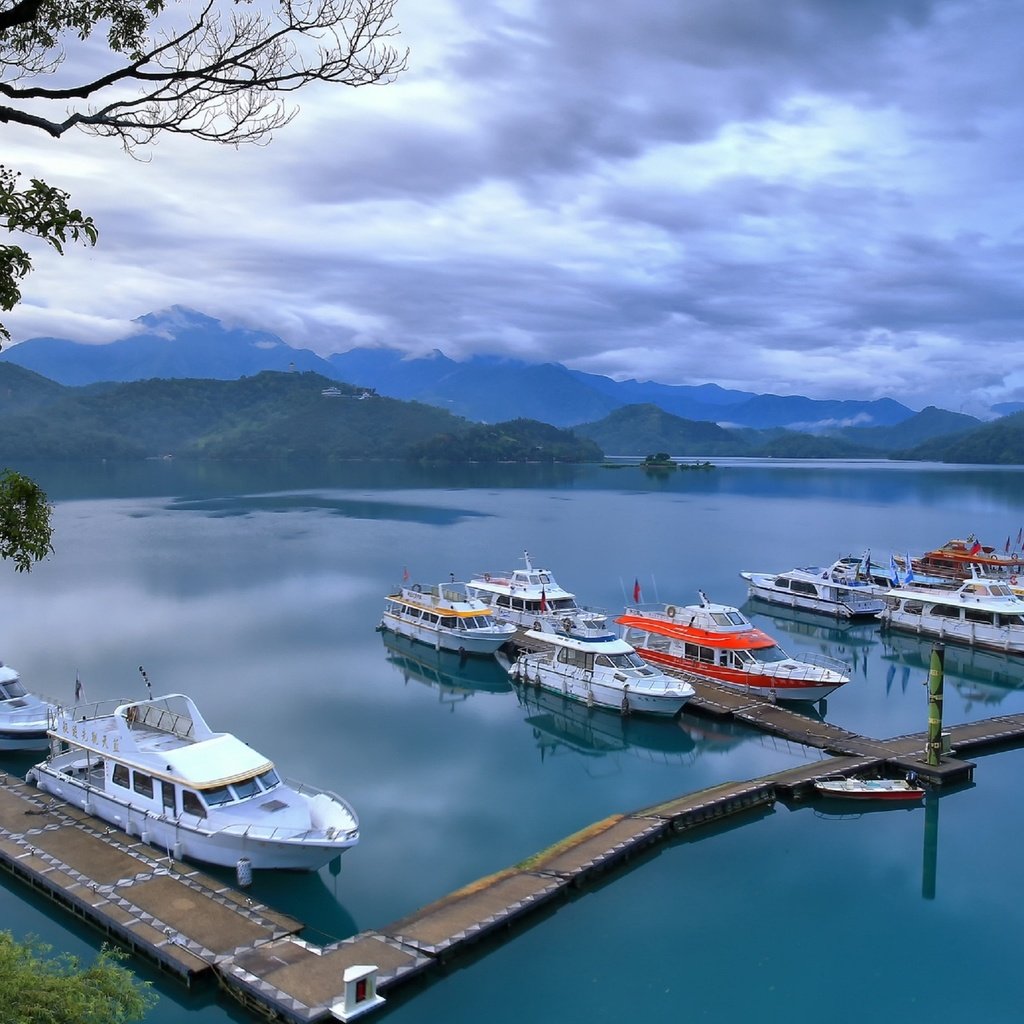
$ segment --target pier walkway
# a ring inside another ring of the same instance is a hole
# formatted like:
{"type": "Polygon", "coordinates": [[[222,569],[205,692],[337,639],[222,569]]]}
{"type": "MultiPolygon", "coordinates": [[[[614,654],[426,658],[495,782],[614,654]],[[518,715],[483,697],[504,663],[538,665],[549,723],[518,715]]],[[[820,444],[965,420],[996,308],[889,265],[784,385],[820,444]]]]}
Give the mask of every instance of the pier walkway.
{"type": "Polygon", "coordinates": [[[387,993],[472,950],[482,940],[499,938],[514,925],[669,838],[744,815],[768,814],[777,799],[803,799],[822,775],[914,771],[934,787],[970,781],[974,766],[963,756],[1024,744],[1024,715],[1008,715],[946,729],[950,750],[937,767],[924,764],[925,733],[876,741],[784,707],[711,684],[702,684],[690,705],[698,714],[729,718],[823,752],[823,759],[750,781],[732,782],[598,822],[524,861],[454,892],[397,922],[319,947],[301,937],[302,925],[181,862],[175,861],[128,835],[9,776],[0,775],[0,865],[127,947],[188,983],[204,974],[212,976],[253,1012],[274,1021],[309,1022],[350,1018],[375,1006],[351,1001],[351,979],[373,967],[371,995],[387,993]]]}

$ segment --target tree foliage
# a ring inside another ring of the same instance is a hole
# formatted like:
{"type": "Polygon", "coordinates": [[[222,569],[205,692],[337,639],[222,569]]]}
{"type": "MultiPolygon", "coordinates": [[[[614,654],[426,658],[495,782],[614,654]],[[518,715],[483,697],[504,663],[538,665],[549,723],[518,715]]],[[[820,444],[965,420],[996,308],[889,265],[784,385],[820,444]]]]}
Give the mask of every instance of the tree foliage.
{"type": "Polygon", "coordinates": [[[142,1019],[157,1000],[147,983],[139,983],[130,972],[118,963],[125,955],[105,946],[91,966],[83,966],[78,958],[69,955],[49,956],[50,948],[32,939],[18,943],[9,931],[0,932],[0,1004],[5,1024],[125,1024],[142,1019]]]}
{"type": "Polygon", "coordinates": [[[52,552],[51,507],[44,492],[36,482],[12,470],[4,470],[0,475],[0,559],[13,559],[17,571],[29,571],[33,563],[41,560],[52,552]]]}

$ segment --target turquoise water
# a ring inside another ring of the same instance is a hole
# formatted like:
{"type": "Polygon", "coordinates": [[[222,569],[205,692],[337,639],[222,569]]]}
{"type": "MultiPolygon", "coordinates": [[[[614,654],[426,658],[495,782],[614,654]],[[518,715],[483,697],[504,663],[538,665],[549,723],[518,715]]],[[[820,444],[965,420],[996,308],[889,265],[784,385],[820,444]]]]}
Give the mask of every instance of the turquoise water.
{"type": "MultiPolygon", "coordinates": [[[[325,941],[389,923],[461,885],[508,866],[597,819],[731,779],[747,779],[820,757],[817,752],[688,716],[678,723],[629,721],[518,695],[487,662],[463,666],[421,648],[389,644],[375,630],[385,593],[403,574],[425,582],[516,566],[525,547],[586,603],[616,611],[639,579],[644,599],[691,603],[701,587],[715,600],[744,605],[741,570],[777,570],[870,550],[879,559],[972,533],[1000,546],[1024,521],[1018,471],[882,465],[720,464],[714,471],[653,478],[636,469],[472,467],[438,476],[391,466],[225,467],[154,463],[139,467],[30,467],[56,502],[56,555],[26,577],[0,568],[1,655],[35,688],[67,699],[79,673],[90,699],[143,694],[142,664],[157,691],[188,691],[214,727],[232,730],[273,758],[284,773],[339,791],[362,817],[363,839],[334,874],[256,876],[254,895],[306,921],[310,940],[325,941]]],[[[745,824],[667,846],[410,996],[396,996],[376,1018],[412,1024],[438,1020],[734,1020],[824,1014],[831,1020],[932,1020],[938,1014],[1016,1021],[1021,995],[1015,960],[1023,920],[1014,860],[1022,832],[1015,788],[1024,752],[980,758],[973,787],[944,794],[929,807],[843,815],[784,805],[745,824]]],[[[828,699],[827,720],[878,737],[925,729],[928,643],[749,606],[745,609],[790,651],[817,650],[851,662],[855,680],[828,699]]],[[[1024,710],[1024,664],[948,650],[945,713],[948,723],[1024,710]]],[[[1,925],[87,955],[98,937],[3,875],[0,880],[1,925]]],[[[251,1019],[215,989],[190,993],[158,978],[162,998],[150,1021],[251,1019]]]]}

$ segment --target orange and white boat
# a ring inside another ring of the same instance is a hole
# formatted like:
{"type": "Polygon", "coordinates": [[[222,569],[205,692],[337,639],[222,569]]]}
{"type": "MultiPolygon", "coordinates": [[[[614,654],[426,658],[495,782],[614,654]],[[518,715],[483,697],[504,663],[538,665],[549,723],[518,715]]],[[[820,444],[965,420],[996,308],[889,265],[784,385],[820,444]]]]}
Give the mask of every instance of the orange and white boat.
{"type": "Polygon", "coordinates": [[[1010,550],[1010,539],[1007,540],[1005,553],[999,553],[994,547],[984,545],[972,534],[966,539],[951,539],[941,546],[912,559],[914,573],[923,572],[948,579],[965,580],[972,577],[972,566],[987,576],[1007,579],[1012,576],[1012,584],[1018,584],[1018,577],[1024,581],[1024,554],[1016,550],[1010,550]]]}
{"type": "Polygon", "coordinates": [[[639,607],[629,608],[615,620],[623,629],[622,636],[645,660],[669,669],[689,672],[713,681],[775,700],[798,701],[818,701],[850,681],[850,667],[835,659],[815,653],[805,653],[793,658],[780,648],[773,638],[756,627],[735,607],[711,602],[703,592],[699,592],[700,604],[686,606],[666,605],[655,610],[639,607]]]}

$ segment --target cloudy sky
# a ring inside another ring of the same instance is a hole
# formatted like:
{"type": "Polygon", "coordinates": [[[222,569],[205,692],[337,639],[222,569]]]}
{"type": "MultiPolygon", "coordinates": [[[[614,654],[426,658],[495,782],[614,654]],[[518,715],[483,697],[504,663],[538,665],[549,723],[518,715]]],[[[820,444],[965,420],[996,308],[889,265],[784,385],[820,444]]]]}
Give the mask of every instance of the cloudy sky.
{"type": "Polygon", "coordinates": [[[96,343],[126,336],[135,317],[177,303],[276,335],[322,354],[378,343],[418,352],[436,348],[457,359],[480,351],[550,361],[613,376],[827,398],[895,398],[916,409],[931,404],[979,415],[996,402],[1024,399],[1024,238],[1020,225],[1024,189],[1023,6],[1014,0],[662,0],[551,2],[520,0],[397,0],[398,42],[409,49],[408,69],[393,84],[356,89],[315,85],[295,95],[299,115],[266,146],[234,148],[167,136],[130,159],[116,141],[69,135],[56,142],[26,129],[3,125],[0,161],[64,187],[101,228],[96,249],[74,247],[62,258],[40,251],[21,306],[3,318],[16,340],[48,334],[96,343]]]}

